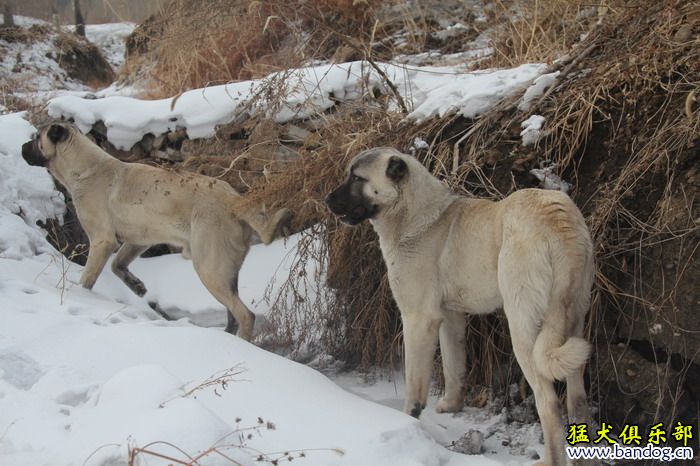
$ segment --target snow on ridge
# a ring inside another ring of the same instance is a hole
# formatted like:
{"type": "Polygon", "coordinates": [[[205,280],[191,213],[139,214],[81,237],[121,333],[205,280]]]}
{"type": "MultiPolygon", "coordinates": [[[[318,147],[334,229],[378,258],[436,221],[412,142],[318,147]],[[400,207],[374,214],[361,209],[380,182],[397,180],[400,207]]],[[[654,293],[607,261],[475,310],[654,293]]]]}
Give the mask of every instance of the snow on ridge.
{"type": "Polygon", "coordinates": [[[48,251],[50,247],[44,238],[44,234],[36,225],[36,221],[62,216],[65,206],[62,196],[55,188],[53,180],[45,168],[29,166],[21,157],[21,145],[32,138],[35,131],[34,127],[24,119],[25,112],[0,115],[0,257],[17,259],[48,251]]]}
{"type": "Polygon", "coordinates": [[[541,75],[535,79],[530,87],[526,91],[518,107],[519,110],[524,111],[528,111],[530,108],[534,100],[540,97],[544,94],[545,90],[554,85],[561,71],[554,71],[556,72],[541,75]]]}
{"type": "MultiPolygon", "coordinates": [[[[27,28],[36,25],[51,25],[46,21],[40,19],[32,17],[20,15],[13,15],[13,20],[16,26],[23,27],[27,28]]],[[[4,18],[0,18],[0,22],[4,25],[4,18]]]]}
{"type": "MultiPolygon", "coordinates": [[[[382,77],[364,61],[315,66],[272,74],[263,79],[239,82],[188,91],[176,98],[148,101],[127,97],[114,96],[91,100],[70,96],[56,97],[49,102],[48,111],[52,117],[73,118],[82,131],[88,131],[99,119],[105,123],[109,140],[118,148],[128,150],[148,132],[157,135],[181,127],[186,128],[189,138],[204,138],[213,136],[217,125],[228,123],[245,112],[261,111],[281,122],[309,117],[333,107],[335,100],[355,100],[366,94],[368,89],[379,88],[387,92],[382,77]],[[286,100],[279,106],[267,107],[259,102],[253,103],[253,97],[268,83],[282,80],[286,88],[286,100]]],[[[408,117],[419,122],[434,117],[456,112],[468,118],[472,118],[486,111],[501,99],[530,84],[546,67],[541,64],[526,64],[512,69],[472,72],[465,72],[453,67],[409,67],[381,62],[380,67],[397,87],[411,109],[408,117]]]]}

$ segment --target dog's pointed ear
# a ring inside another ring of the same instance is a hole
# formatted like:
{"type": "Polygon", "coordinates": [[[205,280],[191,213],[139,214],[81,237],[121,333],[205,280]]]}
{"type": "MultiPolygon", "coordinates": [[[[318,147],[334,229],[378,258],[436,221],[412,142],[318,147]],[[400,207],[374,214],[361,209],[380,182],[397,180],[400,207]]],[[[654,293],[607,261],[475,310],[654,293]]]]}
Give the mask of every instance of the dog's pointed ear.
{"type": "Polygon", "coordinates": [[[49,139],[52,143],[57,144],[64,141],[68,138],[69,132],[68,128],[64,126],[58,124],[54,124],[47,130],[47,135],[49,139]]]}
{"type": "Polygon", "coordinates": [[[404,178],[408,171],[407,163],[401,158],[397,156],[391,156],[388,163],[386,171],[386,176],[395,182],[401,181],[404,178]]]}

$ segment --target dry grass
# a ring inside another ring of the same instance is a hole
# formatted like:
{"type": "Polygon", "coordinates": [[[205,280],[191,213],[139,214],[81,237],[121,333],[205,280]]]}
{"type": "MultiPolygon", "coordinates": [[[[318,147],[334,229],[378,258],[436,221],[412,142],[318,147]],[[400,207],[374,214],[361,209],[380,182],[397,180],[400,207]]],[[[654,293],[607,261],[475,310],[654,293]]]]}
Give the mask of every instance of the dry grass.
{"type": "Polygon", "coordinates": [[[569,52],[571,46],[579,41],[582,34],[586,34],[598,19],[599,12],[603,14],[605,2],[600,2],[600,7],[591,2],[582,0],[496,0],[488,11],[489,20],[494,26],[493,40],[494,56],[486,62],[493,66],[516,66],[523,63],[542,62],[551,62],[569,52]]]}
{"type": "Polygon", "coordinates": [[[300,66],[313,59],[332,56],[339,47],[338,35],[352,34],[356,37],[369,36],[374,24],[372,13],[380,2],[376,0],[357,2],[350,0],[336,0],[292,1],[276,0],[263,2],[255,0],[232,2],[225,0],[207,0],[202,2],[190,0],[173,0],[156,15],[139,28],[130,40],[131,54],[126,64],[124,74],[133,74],[135,68],[155,64],[149,75],[157,82],[148,97],[172,96],[188,89],[219,83],[262,77],[272,72],[300,66]]]}

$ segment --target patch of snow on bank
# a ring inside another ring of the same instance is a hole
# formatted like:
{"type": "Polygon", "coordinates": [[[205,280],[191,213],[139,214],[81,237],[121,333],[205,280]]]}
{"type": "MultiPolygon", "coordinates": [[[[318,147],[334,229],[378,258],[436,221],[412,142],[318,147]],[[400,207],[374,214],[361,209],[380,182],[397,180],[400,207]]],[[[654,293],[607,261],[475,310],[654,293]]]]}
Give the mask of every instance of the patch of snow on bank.
{"type": "MultiPolygon", "coordinates": [[[[262,80],[245,81],[184,92],[176,101],[169,99],[147,101],[117,96],[94,100],[82,99],[72,95],[53,98],[48,105],[48,113],[54,117],[74,118],[82,131],[88,131],[96,121],[101,120],[105,123],[109,140],[117,147],[128,150],[148,132],[158,135],[182,127],[186,128],[189,138],[204,138],[214,136],[214,126],[230,122],[236,117],[251,111],[265,112],[280,122],[309,117],[334,106],[336,100],[354,100],[366,95],[371,89],[381,89],[388,94],[382,77],[364,61],[316,66],[293,70],[286,75],[275,73],[262,80]],[[283,78],[286,88],[284,101],[273,109],[260,104],[251,109],[251,99],[269,83],[283,78]]],[[[379,66],[396,86],[411,109],[409,118],[419,121],[456,112],[468,118],[472,118],[486,111],[503,98],[530,84],[544,69],[544,65],[528,64],[512,69],[466,73],[451,67],[405,67],[386,63],[379,66]]]]}
{"type": "MultiPolygon", "coordinates": [[[[0,78],[4,83],[6,93],[11,94],[32,105],[43,105],[48,98],[66,94],[84,96],[92,91],[90,86],[75,79],[70,78],[66,70],[60,66],[59,48],[54,44],[60,33],[49,23],[38,19],[15,15],[14,19],[17,26],[26,30],[28,37],[17,41],[10,36],[0,36],[0,78]],[[41,28],[31,29],[34,25],[41,28]]],[[[86,26],[86,37],[98,47],[112,67],[116,70],[123,64],[125,56],[125,40],[135,27],[134,23],[112,23],[86,26]]],[[[97,93],[101,95],[131,93],[127,87],[124,92],[111,85],[111,89],[97,93]]],[[[62,31],[70,33],[75,30],[74,26],[62,26],[62,31]]]]}
{"type": "Polygon", "coordinates": [[[11,42],[0,38],[0,78],[5,80],[13,93],[18,94],[18,90],[33,92],[38,91],[49,91],[57,89],[80,90],[86,89],[84,85],[68,77],[67,72],[59,66],[56,56],[57,48],[53,42],[57,35],[51,34],[39,41],[25,42],[21,41],[11,42]]]}
{"type": "MultiPolygon", "coordinates": [[[[13,20],[16,26],[27,28],[36,25],[49,25],[49,23],[43,20],[36,18],[20,15],[13,15],[13,20]]],[[[0,18],[0,20],[4,25],[4,18],[0,18]]]]}
{"type": "Polygon", "coordinates": [[[545,90],[552,86],[555,82],[561,71],[557,71],[552,73],[544,74],[536,78],[526,91],[517,109],[527,112],[530,109],[532,101],[540,97],[544,94],[545,90]]]}
{"type": "Polygon", "coordinates": [[[541,183],[541,187],[545,189],[556,190],[568,193],[571,189],[571,184],[563,180],[555,173],[556,165],[552,165],[544,168],[531,169],[530,173],[536,177],[541,183]]]}
{"type": "Polygon", "coordinates": [[[545,117],[538,115],[533,115],[521,123],[522,130],[520,134],[522,138],[522,145],[525,146],[533,145],[537,143],[540,137],[542,127],[545,121],[545,117]]]}

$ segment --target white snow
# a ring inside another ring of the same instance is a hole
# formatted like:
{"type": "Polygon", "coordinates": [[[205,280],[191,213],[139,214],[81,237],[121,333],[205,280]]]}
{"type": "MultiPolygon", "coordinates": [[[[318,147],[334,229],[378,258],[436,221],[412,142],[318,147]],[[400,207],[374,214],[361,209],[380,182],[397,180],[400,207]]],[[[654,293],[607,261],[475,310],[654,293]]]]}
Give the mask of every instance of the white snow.
{"type": "Polygon", "coordinates": [[[542,127],[545,121],[545,117],[538,115],[533,115],[521,123],[521,128],[523,128],[520,134],[522,138],[522,145],[525,146],[533,145],[537,143],[540,137],[542,127]]]}
{"type": "Polygon", "coordinates": [[[551,165],[541,168],[531,169],[530,173],[536,177],[541,183],[541,187],[545,189],[556,190],[568,193],[571,189],[571,184],[563,180],[555,173],[556,169],[556,165],[551,165]]]}
{"type": "MultiPolygon", "coordinates": [[[[0,330],[0,453],[6,466],[35,465],[124,464],[130,447],[143,446],[153,442],[169,442],[192,456],[212,446],[222,445],[222,451],[245,464],[252,464],[258,452],[269,453],[300,449],[309,451],[302,464],[317,465],[348,464],[489,464],[484,458],[458,455],[441,448],[415,420],[398,411],[377,405],[345,391],[316,371],[255,347],[218,329],[199,328],[184,321],[169,323],[155,318],[145,306],[136,307],[115,302],[105,287],[90,293],[73,284],[79,270],[78,266],[65,270],[55,256],[46,254],[19,261],[0,258],[0,310],[3,324],[0,330]],[[275,430],[265,430],[244,441],[247,449],[224,446],[240,442],[235,432],[242,427],[256,427],[259,418],[275,423],[275,430]],[[187,393],[207,380],[228,372],[234,373],[224,386],[219,383],[187,393]],[[65,287],[56,285],[65,273],[69,279],[65,287]],[[344,450],[342,457],[332,449],[344,450]]],[[[178,451],[162,443],[150,449],[183,459],[178,451]]],[[[226,464],[219,456],[213,455],[202,464],[226,464]]],[[[153,457],[148,457],[148,464],[168,464],[153,457]]]]}
{"type": "Polygon", "coordinates": [[[557,78],[561,71],[556,71],[556,72],[544,74],[536,78],[526,91],[518,107],[518,109],[525,112],[531,108],[532,101],[542,96],[547,89],[556,83],[557,78]]]}
{"type": "Polygon", "coordinates": [[[64,89],[76,91],[85,89],[85,85],[69,78],[67,72],[59,66],[56,55],[57,49],[53,42],[58,35],[50,32],[44,40],[29,42],[16,41],[10,42],[0,38],[0,78],[7,82],[13,94],[18,94],[20,90],[25,92],[44,91],[59,89],[64,89]]]}
{"type": "Polygon", "coordinates": [[[469,29],[468,27],[461,23],[457,22],[457,23],[446,26],[444,29],[434,32],[433,36],[441,40],[445,40],[460,34],[469,29]]]}
{"type": "MultiPolygon", "coordinates": [[[[281,122],[307,117],[326,110],[335,105],[334,100],[354,100],[366,95],[370,89],[379,88],[388,93],[382,78],[365,62],[359,61],[340,64],[324,65],[293,70],[286,74],[276,73],[265,79],[240,82],[188,91],[177,98],[148,101],[118,96],[90,100],[72,96],[56,97],[49,102],[48,111],[52,117],[73,118],[83,131],[87,131],[96,121],[101,120],[105,123],[109,140],[118,148],[129,149],[147,133],[157,135],[181,127],[186,128],[189,138],[204,138],[213,136],[216,125],[223,124],[252,111],[263,111],[281,122]],[[251,99],[269,83],[284,81],[287,90],[284,101],[272,107],[251,99]]],[[[452,67],[407,67],[389,64],[381,64],[382,69],[396,86],[410,107],[409,118],[419,121],[456,112],[470,119],[486,111],[498,101],[530,83],[545,68],[542,64],[526,64],[513,69],[473,72],[464,72],[452,67]]]]}
{"type": "MultiPolygon", "coordinates": [[[[503,416],[472,408],[459,417],[434,413],[434,396],[420,423],[399,411],[404,385],[385,382],[363,385],[354,374],[340,377],[340,387],[316,371],[263,350],[225,333],[219,328],[200,328],[184,320],[169,323],[155,316],[145,303],[127,304],[118,301],[126,290],[108,270],[101,276],[93,293],[76,286],[81,267],[66,264],[55,252],[21,260],[0,259],[0,433],[0,455],[5,466],[94,464],[123,464],[130,448],[154,442],[168,442],[193,455],[215,445],[238,445],[237,429],[258,425],[258,418],[275,423],[275,430],[264,429],[245,442],[248,450],[229,446],[221,450],[243,464],[252,464],[257,451],[265,453],[303,449],[307,456],[300,465],[463,465],[520,464],[523,452],[510,453],[501,444],[504,439],[515,439],[541,448],[538,436],[529,435],[530,426],[511,433],[505,429],[503,416]],[[469,426],[481,429],[487,437],[485,447],[489,457],[453,454],[438,445],[458,438],[469,426]],[[216,384],[185,394],[204,382],[225,374],[232,374],[225,386],[216,384]],[[332,449],[344,451],[342,457],[332,449]]],[[[188,280],[195,275],[190,263],[177,256],[136,260],[135,266],[144,261],[162,261],[154,273],[171,276],[170,291],[190,289],[196,297],[201,292],[188,280]]],[[[266,246],[254,246],[241,274],[244,290],[267,282],[276,264],[264,261],[266,246]],[[256,276],[250,266],[268,270],[266,274],[256,276]]],[[[153,450],[183,459],[175,449],[159,443],[153,450]]],[[[147,268],[132,267],[150,287],[155,276],[141,273],[147,268]]],[[[214,455],[202,464],[228,464],[214,455]]],[[[148,465],[165,464],[149,456],[148,465]]],[[[277,250],[288,250],[279,242],[277,250]]]]}
{"type": "Polygon", "coordinates": [[[422,138],[416,137],[414,140],[413,147],[417,150],[427,149],[429,148],[429,144],[424,140],[422,138]]]}
{"type": "MultiPolygon", "coordinates": [[[[28,28],[34,25],[49,25],[46,21],[36,18],[20,15],[13,15],[13,20],[16,26],[28,28]]],[[[0,18],[0,22],[1,20],[4,25],[4,18],[0,18]]]]}

